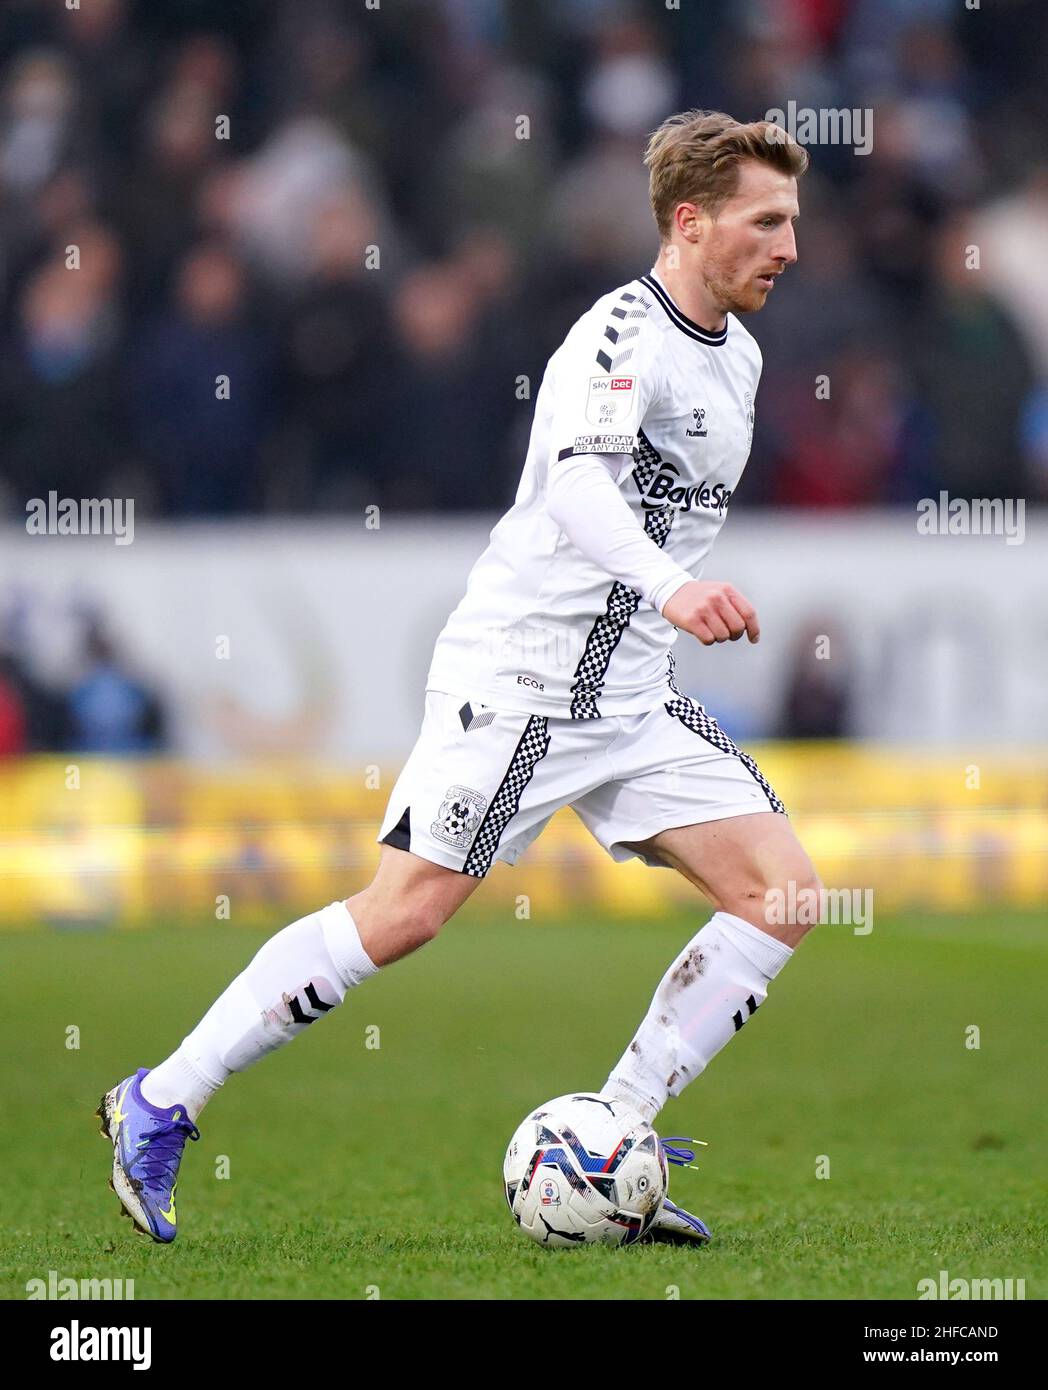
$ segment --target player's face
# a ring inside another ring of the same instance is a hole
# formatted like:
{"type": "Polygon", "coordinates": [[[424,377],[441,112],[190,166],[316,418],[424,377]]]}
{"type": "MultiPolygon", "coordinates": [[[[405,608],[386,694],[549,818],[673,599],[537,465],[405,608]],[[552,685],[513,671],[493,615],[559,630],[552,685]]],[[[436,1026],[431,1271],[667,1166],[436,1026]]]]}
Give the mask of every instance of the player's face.
{"type": "Polygon", "coordinates": [[[709,221],[702,247],[701,267],[707,290],[720,309],[737,313],[752,312],[762,308],[777,276],[798,258],[793,225],[798,215],[797,180],[756,159],[742,162],[737,192],[723,204],[715,220],[709,221]]]}

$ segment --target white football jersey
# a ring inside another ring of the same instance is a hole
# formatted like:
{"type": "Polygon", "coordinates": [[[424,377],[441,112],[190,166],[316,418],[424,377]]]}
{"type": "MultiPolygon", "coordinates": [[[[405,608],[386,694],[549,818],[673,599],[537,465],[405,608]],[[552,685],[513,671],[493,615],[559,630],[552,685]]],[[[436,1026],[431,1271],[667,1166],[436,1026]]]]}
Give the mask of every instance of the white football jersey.
{"type": "Polygon", "coordinates": [[[673,696],[671,649],[678,631],[634,591],[589,560],[571,542],[544,506],[548,479],[561,460],[580,453],[622,456],[616,480],[644,532],[694,578],[699,578],[747,460],[752,437],[754,403],[762,362],[757,342],[731,313],[722,332],[712,334],[685,317],[652,273],[604,296],[576,322],[549,362],[538,394],[528,452],[514,504],[493,529],[488,546],[470,572],[466,592],[437,640],[426,687],[510,711],[579,719],[642,712],[673,696]]]}

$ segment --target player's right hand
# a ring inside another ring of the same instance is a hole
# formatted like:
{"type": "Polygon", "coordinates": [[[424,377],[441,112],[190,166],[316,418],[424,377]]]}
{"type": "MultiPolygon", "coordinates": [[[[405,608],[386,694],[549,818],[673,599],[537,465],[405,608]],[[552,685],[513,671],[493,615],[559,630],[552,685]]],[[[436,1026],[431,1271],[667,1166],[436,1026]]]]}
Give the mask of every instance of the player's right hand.
{"type": "Polygon", "coordinates": [[[745,633],[753,644],[759,640],[759,625],[756,612],[751,603],[730,584],[726,582],[693,580],[682,585],[665,604],[661,614],[676,627],[692,634],[704,645],[737,640],[745,633]]]}

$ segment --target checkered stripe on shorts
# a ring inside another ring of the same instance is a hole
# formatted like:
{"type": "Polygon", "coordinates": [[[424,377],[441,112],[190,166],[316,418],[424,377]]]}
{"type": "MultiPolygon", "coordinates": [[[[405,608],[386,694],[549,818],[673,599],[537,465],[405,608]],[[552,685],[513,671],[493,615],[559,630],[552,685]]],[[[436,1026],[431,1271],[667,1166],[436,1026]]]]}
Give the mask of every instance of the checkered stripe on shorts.
{"type": "MultiPolygon", "coordinates": [[[[597,618],[587,638],[572,687],[571,718],[582,719],[602,717],[597,705],[612,655],[641,601],[641,595],[620,581],[615,581],[609,593],[604,613],[597,618]]],[[[641,431],[635,451],[636,464],[632,475],[642,495],[661,465],[661,457],[641,431]]],[[[645,513],[644,532],[661,548],[666,542],[675,514],[674,508],[665,507],[645,513]]]]}
{"type": "Polygon", "coordinates": [[[523,793],[531,779],[536,765],[547,753],[550,741],[547,717],[533,715],[528,721],[502,781],[485,814],[463,866],[464,873],[481,879],[489,871],[505,828],[517,811],[523,793]]]}
{"type": "Polygon", "coordinates": [[[752,757],[742,751],[720,727],[715,719],[706,713],[702,706],[685,696],[664,704],[666,711],[695,733],[721,751],[738,758],[763,790],[773,811],[786,814],[786,808],[761,772],[752,757]]]}

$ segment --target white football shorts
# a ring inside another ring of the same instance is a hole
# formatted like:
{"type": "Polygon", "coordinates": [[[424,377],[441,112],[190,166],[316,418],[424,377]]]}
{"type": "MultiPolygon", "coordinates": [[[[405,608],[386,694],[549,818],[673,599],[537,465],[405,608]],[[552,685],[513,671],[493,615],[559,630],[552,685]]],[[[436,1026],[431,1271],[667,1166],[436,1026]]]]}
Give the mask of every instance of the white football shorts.
{"type": "Polygon", "coordinates": [[[379,841],[481,879],[497,858],[513,864],[560,807],[570,806],[601,845],[620,862],[635,855],[623,842],[644,840],[664,829],[760,812],[785,812],[785,808],[752,759],[738,748],[699,703],[682,694],[644,713],[584,720],[499,711],[463,697],[431,690],[426,693],[425,714],[419,737],[393,789],[379,835],[379,841]]]}

